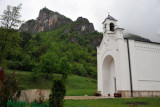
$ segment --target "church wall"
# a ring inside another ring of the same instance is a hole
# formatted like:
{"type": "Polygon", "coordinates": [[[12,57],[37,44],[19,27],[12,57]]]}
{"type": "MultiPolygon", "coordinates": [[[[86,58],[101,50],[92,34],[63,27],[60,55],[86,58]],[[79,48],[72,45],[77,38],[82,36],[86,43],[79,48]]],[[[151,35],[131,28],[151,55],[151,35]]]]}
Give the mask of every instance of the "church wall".
{"type": "MultiPolygon", "coordinates": [[[[160,45],[158,44],[149,43],[145,42],[141,42],[132,40],[129,40],[130,59],[131,63],[132,80],[133,88],[133,93],[134,97],[147,97],[160,96],[160,56],[160,45]]],[[[129,78],[129,68],[127,50],[127,40],[124,40],[124,45],[123,56],[120,57],[123,58],[119,61],[124,64],[123,65],[119,65],[125,69],[121,69],[122,77],[122,83],[126,81],[130,82],[131,81],[127,79],[126,80],[127,74],[129,78]]],[[[122,93],[122,96],[125,97],[130,97],[130,88],[126,88],[127,85],[123,85],[124,87],[120,88],[123,90],[118,90],[118,92],[122,93]]],[[[126,83],[129,85],[130,87],[130,83],[126,83]]]]}
{"type": "Polygon", "coordinates": [[[119,90],[119,91],[130,90],[130,85],[129,70],[128,57],[127,44],[126,40],[123,39],[121,40],[122,39],[118,40],[119,50],[120,51],[118,55],[119,59],[119,74],[120,72],[119,76],[121,77],[121,84],[120,82],[121,88],[119,90]]]}
{"type": "Polygon", "coordinates": [[[135,66],[136,68],[134,72],[136,73],[136,76],[137,84],[135,88],[137,90],[160,90],[160,46],[159,44],[155,44],[151,43],[141,42],[136,41],[134,42],[135,56],[135,66]]]}

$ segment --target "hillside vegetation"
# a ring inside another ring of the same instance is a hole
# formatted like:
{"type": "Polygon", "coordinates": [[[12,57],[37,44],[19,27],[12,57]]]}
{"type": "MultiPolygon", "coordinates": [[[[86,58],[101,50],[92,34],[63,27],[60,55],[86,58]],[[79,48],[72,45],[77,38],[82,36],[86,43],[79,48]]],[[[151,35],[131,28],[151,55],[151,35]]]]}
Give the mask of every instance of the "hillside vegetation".
{"type": "MultiPolygon", "coordinates": [[[[16,37],[18,35],[11,35],[11,38],[8,35],[7,41],[3,40],[5,42],[0,42],[5,46],[3,51],[2,49],[1,52],[2,53],[1,57],[2,58],[1,63],[3,64],[5,63],[8,68],[11,69],[29,71],[42,72],[51,73],[64,74],[62,73],[66,72],[69,74],[76,74],[82,76],[90,76],[96,78],[96,51],[94,47],[91,46],[93,45],[88,44],[88,40],[91,40],[97,38],[99,34],[98,32],[91,33],[84,36],[79,35],[75,32],[71,32],[70,35],[69,34],[64,32],[66,28],[65,26],[64,28],[60,28],[53,31],[43,32],[42,32],[32,35],[29,33],[24,32],[19,34],[19,32],[15,31],[12,32],[18,32],[16,33],[20,36],[16,37]],[[71,40],[74,37],[78,41],[74,44],[71,40]],[[15,38],[15,40],[9,41],[13,38],[15,38]],[[11,48],[15,46],[15,48],[11,48]]],[[[5,31],[7,32],[6,35],[7,35],[11,32],[8,30],[1,29],[1,34],[5,31]]]]}

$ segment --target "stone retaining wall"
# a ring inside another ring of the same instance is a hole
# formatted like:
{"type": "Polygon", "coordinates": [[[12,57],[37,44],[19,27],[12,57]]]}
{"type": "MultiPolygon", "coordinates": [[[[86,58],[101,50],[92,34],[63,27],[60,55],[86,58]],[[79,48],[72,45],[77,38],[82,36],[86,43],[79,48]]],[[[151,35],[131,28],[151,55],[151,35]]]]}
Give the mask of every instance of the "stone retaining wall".
{"type": "Polygon", "coordinates": [[[44,99],[45,101],[49,99],[49,95],[51,90],[49,89],[31,89],[27,90],[22,90],[21,93],[19,100],[22,101],[26,101],[27,104],[31,103],[33,100],[34,102],[34,100],[39,98],[40,94],[44,96],[44,99]]]}

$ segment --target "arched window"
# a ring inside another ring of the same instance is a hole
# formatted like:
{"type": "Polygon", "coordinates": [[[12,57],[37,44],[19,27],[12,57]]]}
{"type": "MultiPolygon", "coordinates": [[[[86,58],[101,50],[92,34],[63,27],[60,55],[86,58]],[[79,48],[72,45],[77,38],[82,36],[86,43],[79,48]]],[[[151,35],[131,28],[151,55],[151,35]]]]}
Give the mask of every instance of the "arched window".
{"type": "Polygon", "coordinates": [[[114,24],[112,23],[110,23],[110,31],[114,31],[114,24]]]}

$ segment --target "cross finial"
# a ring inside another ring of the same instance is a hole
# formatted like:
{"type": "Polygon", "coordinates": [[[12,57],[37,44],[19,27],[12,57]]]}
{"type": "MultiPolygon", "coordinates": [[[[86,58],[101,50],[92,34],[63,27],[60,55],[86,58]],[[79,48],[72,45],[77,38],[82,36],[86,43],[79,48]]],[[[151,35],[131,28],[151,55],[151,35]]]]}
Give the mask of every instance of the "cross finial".
{"type": "Polygon", "coordinates": [[[108,13],[108,17],[110,15],[109,11],[108,13]]]}

